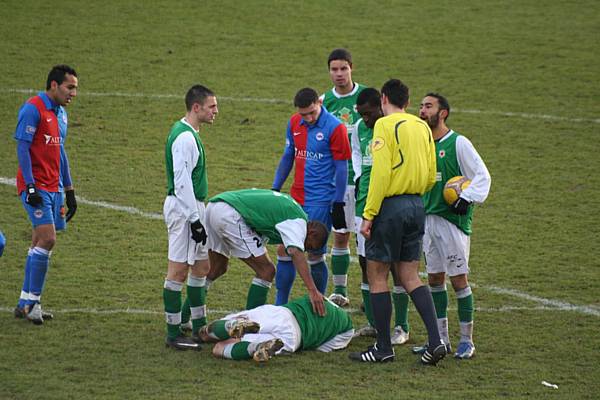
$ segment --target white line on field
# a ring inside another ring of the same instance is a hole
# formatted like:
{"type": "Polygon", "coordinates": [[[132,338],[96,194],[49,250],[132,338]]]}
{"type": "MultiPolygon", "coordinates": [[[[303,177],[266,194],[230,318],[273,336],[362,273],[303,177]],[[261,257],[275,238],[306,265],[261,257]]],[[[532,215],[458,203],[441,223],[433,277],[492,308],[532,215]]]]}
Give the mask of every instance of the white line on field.
{"type": "MultiPolygon", "coordinates": [[[[84,308],[77,308],[55,309],[44,308],[45,311],[61,314],[82,314],[105,315],[123,314],[144,315],[163,315],[165,311],[161,310],[138,309],[136,308],[112,309],[84,308]]],[[[475,311],[487,313],[500,313],[516,311],[571,311],[571,309],[548,306],[541,305],[541,306],[526,307],[522,306],[485,307],[475,307],[475,311]]],[[[242,310],[208,309],[207,312],[213,314],[226,315],[242,311],[242,310]]],[[[359,309],[353,308],[348,308],[347,311],[352,314],[363,313],[359,309]]],[[[14,309],[10,307],[0,307],[0,312],[8,312],[12,313],[14,309]]],[[[448,311],[455,311],[457,309],[449,306],[448,311]]]]}
{"type": "MultiPolygon", "coordinates": [[[[566,302],[534,296],[527,293],[521,292],[514,289],[491,286],[481,286],[471,281],[471,286],[480,288],[484,290],[528,300],[553,309],[568,311],[572,311],[595,316],[600,316],[600,309],[593,306],[585,305],[577,305],[566,302]]],[[[104,202],[87,200],[83,197],[77,196],[78,202],[99,207],[127,213],[153,219],[164,219],[161,214],[145,212],[133,207],[117,205],[104,202]]],[[[0,184],[15,186],[15,178],[0,177],[0,184]]],[[[427,276],[422,273],[421,276],[427,276]]],[[[353,261],[356,262],[355,258],[353,261]]]]}
{"type": "MultiPolygon", "coordinates": [[[[491,111],[483,110],[465,109],[453,108],[453,112],[460,113],[497,115],[507,117],[513,117],[529,119],[541,119],[555,121],[579,122],[600,124],[600,118],[579,118],[556,116],[556,115],[515,112],[491,111]]],[[[82,91],[78,95],[97,97],[122,97],[139,98],[162,99],[168,99],[173,98],[178,99],[182,98],[182,95],[176,94],[157,94],[137,93],[115,92],[88,92],[82,91]]],[[[230,101],[262,103],[283,104],[291,104],[290,100],[271,98],[237,97],[217,96],[221,100],[230,101]]],[[[32,94],[40,92],[34,89],[2,88],[0,92],[9,93],[32,94]]]]}

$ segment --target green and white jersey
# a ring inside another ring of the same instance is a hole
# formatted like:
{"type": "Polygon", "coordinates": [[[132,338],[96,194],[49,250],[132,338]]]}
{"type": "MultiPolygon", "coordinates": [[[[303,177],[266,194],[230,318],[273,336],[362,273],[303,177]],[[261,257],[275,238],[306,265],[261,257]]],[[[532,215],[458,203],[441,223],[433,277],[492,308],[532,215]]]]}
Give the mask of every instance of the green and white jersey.
{"type": "MultiPolygon", "coordinates": [[[[322,104],[326,109],[343,123],[344,123],[347,129],[350,141],[352,132],[356,123],[360,119],[360,115],[356,109],[356,101],[359,94],[366,86],[354,82],[354,88],[350,93],[341,95],[336,92],[335,87],[325,93],[321,97],[322,104]]],[[[348,170],[348,185],[354,185],[354,172],[352,168],[352,161],[349,159],[348,170]]]]}
{"type": "Polygon", "coordinates": [[[466,234],[470,235],[472,231],[473,205],[469,207],[467,214],[463,216],[457,215],[451,212],[443,197],[443,189],[446,182],[452,177],[461,175],[471,180],[471,184],[460,194],[465,200],[475,203],[483,203],[488,196],[491,184],[491,177],[483,161],[469,140],[465,137],[451,130],[446,135],[435,142],[436,148],[436,159],[437,169],[436,182],[431,191],[423,195],[423,199],[426,213],[438,215],[453,223],[466,234]]]}
{"type": "Polygon", "coordinates": [[[225,192],[210,198],[208,202],[225,202],[235,209],[249,226],[262,236],[268,239],[269,243],[282,244],[287,248],[292,246],[304,251],[304,241],[306,237],[308,217],[299,204],[289,195],[270,190],[258,189],[245,189],[243,190],[225,192]]]}
{"type": "Polygon", "coordinates": [[[315,349],[334,338],[336,336],[349,331],[353,329],[351,318],[347,312],[329,301],[324,301],[326,309],[326,315],[322,317],[313,312],[311,303],[308,294],[300,298],[293,300],[282,306],[289,309],[294,315],[301,330],[302,340],[301,349],[306,350],[315,349]]]}
{"type": "Polygon", "coordinates": [[[180,202],[184,215],[191,221],[199,219],[196,201],[204,201],[208,192],[208,183],[206,167],[206,160],[204,147],[198,133],[183,117],[173,125],[166,141],[165,152],[167,184],[167,195],[176,197],[180,202]]]}
{"type": "Polygon", "coordinates": [[[356,198],[356,207],[355,205],[356,216],[362,216],[367,196],[372,165],[371,145],[373,134],[373,130],[367,127],[361,117],[355,125],[353,131],[351,139],[353,154],[353,165],[355,172],[360,172],[356,176],[360,176],[359,185],[355,190],[357,191],[356,198]],[[354,150],[359,148],[360,152],[354,150]]]}

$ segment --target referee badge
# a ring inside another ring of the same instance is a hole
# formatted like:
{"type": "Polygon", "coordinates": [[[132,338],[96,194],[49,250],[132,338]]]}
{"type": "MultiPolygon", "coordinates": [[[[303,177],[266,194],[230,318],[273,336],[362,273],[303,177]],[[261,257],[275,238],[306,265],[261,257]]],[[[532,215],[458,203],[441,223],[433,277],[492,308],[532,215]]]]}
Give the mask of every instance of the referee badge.
{"type": "Polygon", "coordinates": [[[384,147],[385,143],[384,139],[380,137],[376,137],[372,142],[371,148],[372,147],[371,151],[377,151],[384,147]]]}

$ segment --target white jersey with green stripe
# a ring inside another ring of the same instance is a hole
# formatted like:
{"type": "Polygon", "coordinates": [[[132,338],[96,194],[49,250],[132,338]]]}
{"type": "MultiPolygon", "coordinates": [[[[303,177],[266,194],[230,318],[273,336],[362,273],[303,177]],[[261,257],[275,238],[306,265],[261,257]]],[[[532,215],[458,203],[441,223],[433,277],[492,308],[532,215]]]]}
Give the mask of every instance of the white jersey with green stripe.
{"type": "MultiPolygon", "coordinates": [[[[335,87],[323,94],[320,98],[325,109],[341,121],[346,126],[350,140],[356,122],[360,119],[360,115],[357,111],[356,106],[356,101],[359,94],[366,87],[355,82],[352,92],[342,95],[336,92],[335,87]]],[[[349,159],[348,170],[348,184],[354,185],[354,172],[352,168],[352,161],[349,159]]]]}

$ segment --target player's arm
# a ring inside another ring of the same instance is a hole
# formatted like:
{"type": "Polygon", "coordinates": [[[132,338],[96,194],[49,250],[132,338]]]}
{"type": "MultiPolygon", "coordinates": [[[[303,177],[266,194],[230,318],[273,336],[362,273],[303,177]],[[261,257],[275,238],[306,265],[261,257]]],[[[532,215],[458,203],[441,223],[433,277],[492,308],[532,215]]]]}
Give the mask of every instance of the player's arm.
{"type": "Polygon", "coordinates": [[[351,151],[352,165],[354,173],[354,178],[355,184],[360,177],[362,173],[362,155],[360,143],[359,133],[359,126],[362,120],[363,119],[359,119],[359,121],[355,124],[354,129],[352,129],[350,142],[351,146],[351,151]]]}
{"type": "Polygon", "coordinates": [[[69,222],[75,214],[77,207],[77,203],[72,182],[68,157],[63,143],[61,143],[60,150],[60,170],[64,189],[65,197],[65,201],[67,208],[67,212],[65,216],[66,222],[69,222]]]}
{"type": "Polygon", "coordinates": [[[425,191],[426,192],[430,191],[436,183],[437,167],[435,144],[430,130],[428,129],[429,138],[428,163],[427,161],[428,167],[428,176],[427,187],[425,191]]]}
{"type": "Polygon", "coordinates": [[[198,148],[194,138],[191,132],[184,132],[178,136],[172,145],[174,184],[174,192],[181,206],[183,213],[188,221],[193,222],[199,220],[199,214],[196,203],[191,175],[195,165],[195,160],[198,155],[198,148]]]}
{"type": "Polygon", "coordinates": [[[18,116],[18,120],[14,136],[17,141],[17,159],[26,185],[30,185],[35,184],[34,178],[32,172],[32,165],[30,152],[30,148],[39,124],[40,118],[39,112],[33,104],[27,103],[20,108],[18,116]]]}
{"type": "Polygon", "coordinates": [[[464,176],[471,180],[471,184],[461,193],[461,197],[470,202],[483,203],[486,199],[489,193],[491,185],[491,177],[485,164],[480,156],[470,141],[465,136],[459,135],[456,142],[457,157],[460,169],[464,176]]]}
{"type": "Polygon", "coordinates": [[[272,186],[273,189],[280,191],[292,168],[294,161],[294,146],[293,135],[291,131],[291,121],[289,121],[286,131],[286,141],[284,151],[277,168],[272,186]]]}
{"type": "Polygon", "coordinates": [[[370,176],[370,180],[365,208],[363,214],[363,219],[370,221],[378,214],[383,200],[391,180],[392,162],[393,140],[387,136],[382,121],[378,120],[375,125],[371,148],[373,162],[370,176]]]}
{"type": "Polygon", "coordinates": [[[324,316],[326,312],[324,302],[324,297],[318,290],[310,273],[308,264],[304,252],[297,248],[291,246],[285,249],[288,254],[292,258],[292,262],[298,274],[299,274],[308,290],[309,298],[314,312],[320,316],[324,316]]]}

